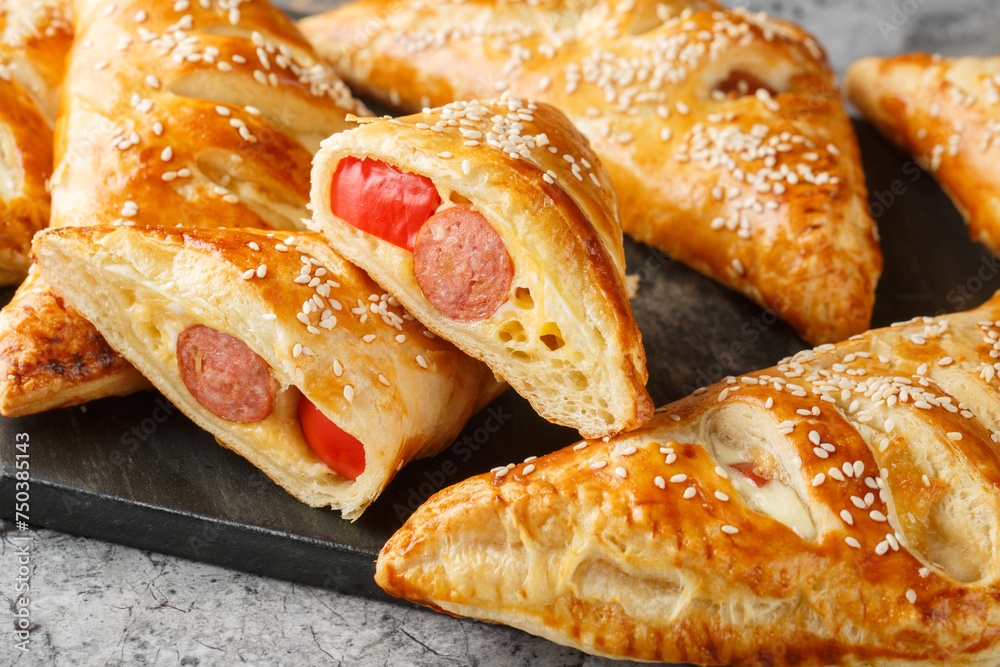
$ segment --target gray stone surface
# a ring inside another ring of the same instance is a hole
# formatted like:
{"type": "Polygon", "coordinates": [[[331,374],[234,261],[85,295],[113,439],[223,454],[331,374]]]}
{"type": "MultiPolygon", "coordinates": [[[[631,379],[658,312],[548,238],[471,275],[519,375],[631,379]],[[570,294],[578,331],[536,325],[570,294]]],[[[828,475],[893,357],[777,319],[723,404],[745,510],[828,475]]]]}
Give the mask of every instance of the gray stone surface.
{"type": "MultiPolygon", "coordinates": [[[[50,531],[34,532],[30,568],[32,627],[30,654],[14,650],[12,609],[18,557],[9,531],[0,544],[0,664],[113,665],[121,664],[192,665],[235,664],[454,665],[606,665],[612,663],[569,650],[512,629],[448,617],[423,610],[339,595],[331,592],[50,531]]],[[[923,49],[954,55],[1000,53],[1000,3],[990,0],[898,0],[891,2],[860,0],[755,0],[745,5],[797,21],[818,36],[839,73],[856,57],[923,49]]]]}

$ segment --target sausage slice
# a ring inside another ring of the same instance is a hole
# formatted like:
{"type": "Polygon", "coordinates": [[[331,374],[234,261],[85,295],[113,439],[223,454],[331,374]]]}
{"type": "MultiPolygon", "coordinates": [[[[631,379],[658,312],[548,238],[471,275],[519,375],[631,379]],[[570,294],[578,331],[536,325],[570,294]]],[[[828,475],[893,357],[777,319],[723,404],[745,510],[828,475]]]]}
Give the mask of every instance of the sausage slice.
{"type": "Polygon", "coordinates": [[[241,340],[203,325],[195,325],[181,332],[177,341],[177,358],[183,382],[199,404],[216,416],[229,421],[252,424],[265,418],[272,412],[272,378],[267,363],[241,340]]]}
{"type": "Polygon", "coordinates": [[[502,239],[482,214],[467,206],[455,206],[440,211],[428,219],[417,235],[413,257],[416,280],[424,295],[437,310],[449,318],[461,321],[481,321],[492,315],[507,299],[513,276],[513,265],[502,239]]]}

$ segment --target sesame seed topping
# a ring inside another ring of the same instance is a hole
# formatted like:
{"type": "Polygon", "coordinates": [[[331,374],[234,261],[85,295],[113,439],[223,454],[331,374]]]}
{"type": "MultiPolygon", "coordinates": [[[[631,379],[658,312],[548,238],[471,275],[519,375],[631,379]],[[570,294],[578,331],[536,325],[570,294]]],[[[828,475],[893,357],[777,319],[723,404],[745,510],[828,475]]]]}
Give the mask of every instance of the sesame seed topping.
{"type": "Polygon", "coordinates": [[[915,604],[917,597],[916,592],[912,589],[908,589],[905,594],[906,598],[911,604],[915,604]]]}
{"type": "Polygon", "coordinates": [[[658,488],[663,489],[664,489],[666,484],[664,478],[661,476],[656,476],[654,479],[654,483],[658,488]]]}
{"type": "Polygon", "coordinates": [[[720,491],[715,491],[714,496],[721,501],[726,502],[730,499],[728,495],[720,491]]]}
{"type": "Polygon", "coordinates": [[[625,468],[621,466],[617,466],[614,471],[617,477],[625,479],[627,476],[627,472],[625,468]]]}
{"type": "Polygon", "coordinates": [[[348,402],[352,402],[354,397],[355,393],[353,386],[348,384],[344,386],[343,393],[344,396],[348,402]]]}
{"type": "Polygon", "coordinates": [[[415,358],[416,362],[420,367],[424,368],[428,368],[428,365],[426,361],[422,355],[417,355],[415,358]]]}
{"type": "Polygon", "coordinates": [[[684,483],[687,479],[687,474],[677,474],[673,476],[668,480],[672,483],[684,483]]]}
{"type": "Polygon", "coordinates": [[[739,529],[733,526],[729,525],[723,525],[720,529],[722,532],[729,535],[733,535],[738,533],[739,529]]]}
{"type": "Polygon", "coordinates": [[[607,466],[607,462],[605,461],[598,461],[593,463],[592,463],[590,467],[593,470],[598,470],[603,468],[607,466]]]}
{"type": "Polygon", "coordinates": [[[860,544],[858,540],[852,536],[848,536],[845,540],[848,546],[853,548],[860,549],[860,544]]]}
{"type": "Polygon", "coordinates": [[[692,486],[685,489],[683,496],[684,499],[690,499],[694,497],[697,493],[695,487],[692,486]]]}

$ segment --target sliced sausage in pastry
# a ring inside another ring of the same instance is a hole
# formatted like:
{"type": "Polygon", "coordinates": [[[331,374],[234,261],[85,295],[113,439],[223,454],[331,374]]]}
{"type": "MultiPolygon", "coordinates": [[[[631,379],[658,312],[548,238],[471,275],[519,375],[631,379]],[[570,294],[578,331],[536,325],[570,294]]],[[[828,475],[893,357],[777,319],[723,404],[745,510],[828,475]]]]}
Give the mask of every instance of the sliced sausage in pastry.
{"type": "Polygon", "coordinates": [[[483,361],[527,399],[543,417],[595,437],[637,427],[649,417],[652,406],[646,390],[645,354],[626,294],[621,232],[611,183],[586,140],[554,106],[511,98],[489,102],[460,102],[400,119],[366,120],[360,127],[327,139],[316,158],[312,175],[312,208],[315,221],[338,251],[367,271],[434,332],[483,361]]]}
{"type": "Polygon", "coordinates": [[[44,278],[173,403],[223,444],[248,459],[299,500],[313,506],[331,506],[351,520],[359,516],[405,463],[434,453],[451,444],[469,416],[500,389],[489,369],[439,338],[425,336],[426,330],[365,274],[339,257],[319,236],[244,230],[202,230],[103,226],[49,230],[37,239],[33,252],[44,278]]]}

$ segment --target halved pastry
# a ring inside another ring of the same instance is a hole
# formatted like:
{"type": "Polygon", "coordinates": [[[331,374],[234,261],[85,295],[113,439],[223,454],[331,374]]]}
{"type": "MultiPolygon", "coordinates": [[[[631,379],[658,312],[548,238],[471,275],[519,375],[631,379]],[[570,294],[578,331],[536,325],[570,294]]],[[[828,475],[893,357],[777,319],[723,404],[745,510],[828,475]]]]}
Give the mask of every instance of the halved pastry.
{"type": "MultiPolygon", "coordinates": [[[[76,40],[70,53],[56,138],[56,164],[52,179],[52,225],[131,224],[209,227],[255,227],[298,229],[307,213],[309,167],[320,140],[349,126],[345,115],[365,112],[331,71],[314,59],[313,52],[286,15],[264,0],[250,4],[103,0],[75,0],[76,40]]],[[[33,270],[10,304],[0,312],[0,412],[11,417],[148,387],[144,379],[105,344],[93,326],[69,308],[33,270]]]]}
{"type": "Polygon", "coordinates": [[[555,107],[511,98],[489,102],[459,102],[400,119],[365,120],[362,126],[327,139],[316,158],[312,174],[312,208],[314,219],[337,251],[364,269],[431,330],[487,364],[524,396],[541,416],[596,438],[636,427],[648,419],[653,408],[646,390],[645,355],[624,286],[624,254],[614,195],[608,177],[584,138],[555,107]]]}
{"type": "Polygon", "coordinates": [[[866,189],[856,140],[833,73],[813,38],[793,25],[739,9],[728,11],[710,0],[546,0],[528,5],[497,0],[455,3],[450,0],[360,0],[300,22],[303,31],[352,88],[409,112],[458,99],[488,98],[502,91],[554,104],[589,138],[617,190],[623,230],[773,310],[813,343],[835,342],[868,328],[882,262],[874,223],[868,212],[866,189]]]}
{"type": "Polygon", "coordinates": [[[108,227],[51,229],[37,237],[33,254],[44,278],[175,405],[229,448],[248,459],[299,500],[313,506],[331,506],[350,519],[358,517],[406,462],[449,446],[471,414],[500,389],[487,367],[432,336],[363,272],[336,255],[319,235],[257,231],[108,227]]]}
{"type": "Polygon", "coordinates": [[[1000,380],[1000,293],[979,309],[950,316],[917,319],[804,352],[763,371],[730,378],[660,410],[645,427],[606,441],[585,441],[547,456],[500,468],[445,489],[419,508],[381,551],[375,580],[388,592],[451,614],[505,623],[588,652],[619,658],[717,665],[993,665],[1000,661],[1000,380]]]}
{"type": "Polygon", "coordinates": [[[15,284],[24,279],[28,271],[30,246],[33,235],[48,224],[50,208],[46,182],[52,172],[53,138],[51,125],[54,121],[57,106],[57,87],[61,81],[65,59],[72,37],[65,4],[57,0],[6,0],[0,3],[0,285],[15,284]]]}
{"type": "Polygon", "coordinates": [[[915,156],[918,162],[935,176],[968,221],[971,237],[1000,257],[1000,57],[948,59],[922,52],[886,58],[867,58],[854,63],[848,70],[845,83],[848,97],[870,121],[903,150],[915,156]]]}

